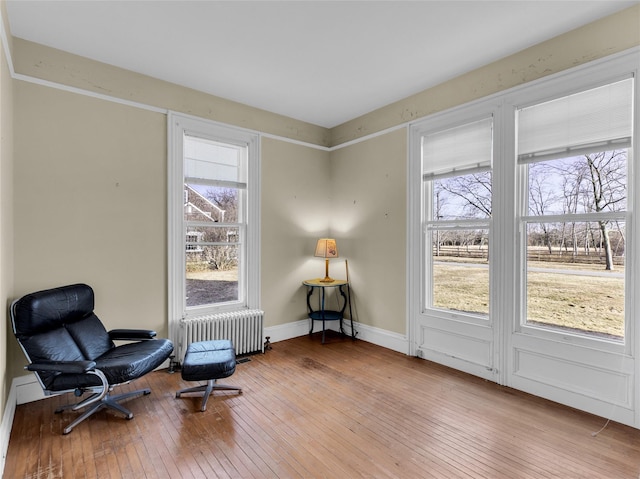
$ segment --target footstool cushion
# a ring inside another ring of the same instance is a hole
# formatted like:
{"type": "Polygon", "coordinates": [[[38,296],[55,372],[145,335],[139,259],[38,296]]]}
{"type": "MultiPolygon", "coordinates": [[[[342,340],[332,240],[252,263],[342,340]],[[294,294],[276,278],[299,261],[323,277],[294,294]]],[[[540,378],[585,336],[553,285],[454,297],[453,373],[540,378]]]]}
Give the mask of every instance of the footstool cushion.
{"type": "Polygon", "coordinates": [[[240,395],[243,391],[240,387],[216,383],[218,379],[229,377],[235,372],[236,364],[236,357],[232,342],[228,340],[211,340],[209,341],[195,342],[190,344],[187,349],[181,370],[182,378],[187,381],[207,381],[206,385],[187,388],[176,392],[177,399],[186,393],[203,393],[200,411],[205,411],[208,399],[214,390],[228,390],[237,391],[240,395]]]}
{"type": "Polygon", "coordinates": [[[230,340],[212,340],[192,343],[188,346],[181,370],[182,379],[189,381],[200,381],[214,379],[222,379],[230,376],[235,372],[236,364],[236,357],[234,348],[230,340]]]}

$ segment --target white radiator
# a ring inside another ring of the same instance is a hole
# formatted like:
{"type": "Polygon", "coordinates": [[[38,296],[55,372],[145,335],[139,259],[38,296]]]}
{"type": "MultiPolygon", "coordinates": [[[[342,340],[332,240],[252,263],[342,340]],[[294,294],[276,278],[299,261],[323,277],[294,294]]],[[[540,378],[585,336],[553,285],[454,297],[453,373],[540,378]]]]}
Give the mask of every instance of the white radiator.
{"type": "Polygon", "coordinates": [[[260,352],[264,352],[263,333],[263,321],[264,313],[260,310],[241,310],[200,316],[181,320],[182,338],[182,346],[181,353],[183,357],[189,344],[193,342],[220,339],[227,339],[231,340],[238,355],[260,352]]]}

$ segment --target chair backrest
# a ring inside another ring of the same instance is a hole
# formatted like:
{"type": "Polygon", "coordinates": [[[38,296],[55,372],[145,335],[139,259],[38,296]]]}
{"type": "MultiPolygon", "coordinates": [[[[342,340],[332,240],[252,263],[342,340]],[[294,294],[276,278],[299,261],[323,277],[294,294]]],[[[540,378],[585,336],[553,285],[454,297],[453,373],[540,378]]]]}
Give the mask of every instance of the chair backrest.
{"type": "MultiPolygon", "coordinates": [[[[11,320],[14,333],[27,357],[30,362],[93,360],[115,346],[101,322],[94,313],[94,293],[91,287],[85,284],[75,284],[29,294],[15,301],[11,307],[11,320]]],[[[37,373],[46,389],[53,378],[53,374],[37,373]]]]}

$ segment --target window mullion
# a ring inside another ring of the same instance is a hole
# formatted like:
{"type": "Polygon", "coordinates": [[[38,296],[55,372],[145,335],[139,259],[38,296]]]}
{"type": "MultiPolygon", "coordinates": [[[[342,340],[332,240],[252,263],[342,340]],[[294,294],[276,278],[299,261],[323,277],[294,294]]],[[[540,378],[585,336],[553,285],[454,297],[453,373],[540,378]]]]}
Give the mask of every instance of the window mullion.
{"type": "Polygon", "coordinates": [[[247,182],[241,182],[219,180],[206,179],[194,177],[185,177],[184,180],[185,183],[199,185],[217,187],[222,187],[233,188],[242,190],[247,188],[247,182]]]}
{"type": "Polygon", "coordinates": [[[185,221],[186,226],[198,227],[217,228],[237,228],[243,225],[243,223],[216,222],[189,221],[185,221]]]}
{"type": "Polygon", "coordinates": [[[523,216],[519,219],[526,223],[537,223],[541,222],[546,223],[558,223],[581,222],[612,221],[618,220],[623,221],[627,219],[629,213],[625,212],[610,212],[578,213],[574,214],[552,215],[523,216]]]}

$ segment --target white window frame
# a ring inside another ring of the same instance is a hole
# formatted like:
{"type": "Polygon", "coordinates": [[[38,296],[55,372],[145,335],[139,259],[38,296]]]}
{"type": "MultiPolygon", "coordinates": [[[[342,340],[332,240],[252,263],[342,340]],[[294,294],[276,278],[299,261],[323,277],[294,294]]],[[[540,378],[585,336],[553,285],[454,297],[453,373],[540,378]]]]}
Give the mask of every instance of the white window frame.
{"type": "Polygon", "coordinates": [[[407,181],[408,191],[407,298],[409,353],[533,394],[640,428],[640,299],[640,258],[639,254],[640,222],[636,214],[640,209],[640,171],[633,147],[638,144],[640,117],[640,47],[629,50],[438,113],[409,124],[407,181]],[[625,342],[523,325],[521,319],[524,313],[522,285],[525,279],[521,227],[528,214],[519,205],[526,205],[525,190],[526,171],[517,164],[516,117],[519,109],[634,76],[634,121],[627,175],[627,187],[625,285],[625,342]],[[424,205],[421,168],[420,134],[455,118],[458,122],[473,121],[482,105],[495,104],[494,133],[492,232],[491,236],[490,319],[486,327],[454,316],[424,310],[424,259],[422,212],[424,205]]]}
{"type": "MultiPolygon", "coordinates": [[[[485,218],[438,220],[432,218],[433,206],[433,189],[434,181],[447,177],[461,176],[479,172],[491,172],[493,181],[493,167],[487,166],[466,168],[444,172],[443,174],[423,174],[422,195],[424,200],[422,216],[422,242],[421,246],[424,256],[422,279],[422,312],[452,320],[483,323],[490,322],[491,312],[491,297],[492,255],[489,253],[489,313],[485,314],[452,310],[433,306],[433,287],[427,287],[428,282],[433,281],[434,269],[434,260],[431,248],[431,233],[437,230],[442,231],[464,229],[483,229],[488,231],[490,248],[492,243],[492,222],[490,217],[485,218]]],[[[427,125],[415,133],[417,142],[423,137],[484,120],[491,119],[493,125],[493,111],[485,110],[476,114],[470,118],[456,115],[452,118],[441,119],[435,123],[427,125]]],[[[420,171],[424,171],[423,164],[420,171]]]]}
{"type": "MultiPolygon", "coordinates": [[[[432,300],[427,295],[428,288],[426,283],[427,277],[432,278],[431,259],[426,247],[427,223],[436,223],[427,219],[426,209],[431,207],[431,199],[425,197],[430,193],[432,186],[426,184],[422,161],[422,138],[427,135],[493,117],[493,143],[500,140],[502,134],[495,129],[495,119],[499,112],[499,106],[494,100],[476,102],[433,115],[411,125],[408,136],[410,164],[408,170],[408,253],[407,268],[408,286],[409,338],[417,339],[419,334],[416,330],[413,318],[427,314],[441,319],[482,324],[492,324],[492,306],[494,299],[494,289],[490,283],[489,292],[489,316],[485,315],[428,307],[432,300]]],[[[446,222],[453,227],[457,225],[470,226],[480,225],[489,230],[489,237],[493,237],[493,218],[469,220],[462,219],[440,222],[444,228],[446,222]]],[[[490,282],[494,272],[496,256],[493,245],[494,241],[490,238],[489,249],[489,272],[490,282]]],[[[493,166],[486,170],[492,172],[492,186],[496,182],[495,174],[496,148],[493,152],[493,166]]],[[[409,354],[416,354],[416,341],[410,340],[409,354]]],[[[475,171],[473,170],[460,170],[461,175],[475,171]]],[[[492,211],[497,205],[492,197],[492,211]]]]}
{"type": "MultiPolygon", "coordinates": [[[[552,328],[534,326],[527,323],[526,292],[526,233],[523,229],[528,222],[533,221],[538,217],[529,216],[526,207],[528,203],[528,181],[526,168],[524,164],[517,165],[516,172],[518,187],[518,209],[517,213],[518,235],[518,272],[516,282],[518,286],[516,333],[609,352],[628,355],[633,353],[632,344],[637,343],[636,333],[639,326],[633,322],[635,308],[634,293],[638,287],[638,266],[634,259],[638,252],[635,238],[638,233],[634,211],[638,198],[636,190],[640,184],[637,179],[638,169],[634,167],[634,140],[637,136],[639,118],[637,96],[640,80],[637,75],[637,69],[631,67],[633,54],[623,54],[618,57],[580,68],[578,72],[570,72],[557,78],[516,89],[512,96],[506,96],[505,101],[514,114],[516,110],[567,96],[635,76],[634,87],[634,115],[635,121],[632,137],[632,146],[628,148],[627,193],[627,210],[621,213],[591,213],[583,214],[546,216],[542,219],[563,221],[569,218],[580,221],[595,221],[599,218],[619,219],[625,221],[627,228],[625,271],[625,324],[624,341],[606,339],[581,333],[573,333],[552,328]],[[587,69],[590,74],[579,74],[587,69]]],[[[517,156],[514,152],[514,162],[517,162],[517,156]]]]}
{"type": "Polygon", "coordinates": [[[180,320],[184,318],[243,309],[259,309],[260,303],[260,135],[252,131],[238,128],[204,119],[170,111],[168,115],[168,260],[168,307],[169,337],[176,344],[180,344],[180,320]],[[183,140],[185,133],[192,136],[247,147],[247,175],[246,200],[242,202],[243,212],[240,217],[245,219],[240,227],[244,234],[239,255],[241,261],[239,275],[239,300],[234,302],[206,305],[191,308],[187,308],[185,294],[185,276],[186,242],[184,216],[184,185],[183,140]]]}

